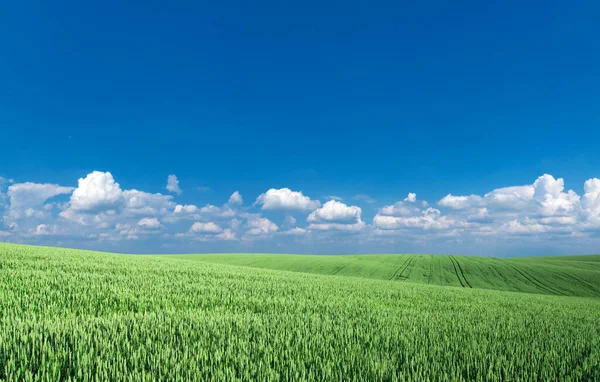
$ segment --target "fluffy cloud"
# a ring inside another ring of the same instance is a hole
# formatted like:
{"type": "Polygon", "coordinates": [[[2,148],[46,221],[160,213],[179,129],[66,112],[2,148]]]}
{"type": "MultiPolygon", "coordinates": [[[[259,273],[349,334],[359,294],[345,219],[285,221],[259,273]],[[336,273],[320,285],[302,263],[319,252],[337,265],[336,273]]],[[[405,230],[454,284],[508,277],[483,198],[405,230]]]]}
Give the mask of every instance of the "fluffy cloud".
{"type": "Polygon", "coordinates": [[[143,218],[139,220],[138,225],[139,226],[145,228],[151,229],[155,229],[161,227],[161,225],[160,221],[156,218],[143,218]]]}
{"type": "MultiPolygon", "coordinates": [[[[120,224],[134,226],[147,229],[152,229],[153,219],[164,218],[168,222],[173,210],[176,206],[171,195],[154,194],[137,190],[122,190],[119,184],[114,179],[111,173],[94,171],[78,181],[78,187],[74,190],[67,207],[60,212],[60,218],[86,228],[80,228],[77,232],[93,231],[89,234],[101,234],[97,230],[103,230],[120,224]],[[144,226],[137,223],[145,222],[144,226]]],[[[134,228],[129,231],[138,230],[134,233],[128,232],[129,240],[147,232],[134,228]]]]}
{"type": "Polygon", "coordinates": [[[325,222],[354,223],[360,221],[360,219],[362,212],[361,208],[356,206],[348,206],[340,201],[331,200],[320,208],[312,212],[307,219],[307,221],[312,223],[325,222]]]}
{"type": "Polygon", "coordinates": [[[151,216],[164,215],[173,209],[174,203],[171,195],[153,194],[133,189],[123,191],[123,213],[132,216],[151,216]]]}
{"type": "Polygon", "coordinates": [[[167,184],[166,189],[170,192],[180,195],[182,194],[182,191],[179,185],[179,181],[176,175],[168,175],[167,184]]]}
{"type": "Polygon", "coordinates": [[[483,194],[447,195],[439,200],[435,209],[412,192],[393,204],[382,206],[369,224],[364,223],[361,205],[347,205],[338,200],[331,200],[323,205],[300,192],[287,189],[271,189],[258,197],[255,205],[243,207],[242,195],[237,191],[229,196],[223,195],[223,205],[202,205],[175,203],[176,196],[121,188],[110,173],[94,171],[78,181],[76,188],[52,184],[23,183],[13,184],[3,180],[0,185],[0,235],[8,240],[46,244],[56,244],[58,240],[94,241],[117,244],[122,240],[161,240],[166,244],[176,244],[177,240],[206,241],[230,241],[229,245],[243,245],[235,248],[246,250],[252,245],[263,246],[271,243],[254,239],[269,239],[278,247],[287,243],[308,243],[313,240],[323,243],[353,245],[363,242],[388,243],[429,243],[436,240],[461,242],[496,243],[509,239],[514,243],[560,243],[558,239],[592,243],[600,234],[600,179],[593,178],[586,181],[581,194],[565,188],[565,180],[544,173],[530,184],[497,188],[483,194]],[[308,215],[304,224],[295,219],[304,211],[308,215]],[[240,238],[240,244],[233,243],[240,238]]]}
{"type": "Polygon", "coordinates": [[[532,185],[527,185],[523,186],[515,186],[496,189],[484,195],[485,204],[491,208],[510,210],[517,210],[522,209],[528,205],[528,204],[533,198],[535,190],[532,185]]]}
{"type": "Polygon", "coordinates": [[[273,222],[266,218],[260,218],[249,221],[248,224],[250,230],[246,232],[246,235],[255,236],[264,236],[274,232],[278,231],[279,227],[273,222]]]}
{"type": "Polygon", "coordinates": [[[565,192],[564,179],[545,174],[537,178],[531,185],[513,186],[496,189],[482,196],[477,195],[461,196],[447,195],[438,202],[438,206],[448,208],[455,211],[447,217],[455,222],[470,222],[461,226],[459,232],[463,235],[516,235],[525,236],[574,234],[579,231],[591,229],[600,221],[595,221],[593,212],[594,201],[598,194],[593,193],[600,185],[596,183],[597,179],[590,179],[584,185],[585,193],[582,199],[573,189],[565,192]]]}
{"type": "Polygon", "coordinates": [[[288,188],[283,188],[281,189],[271,189],[260,195],[257,199],[256,204],[262,205],[262,210],[313,210],[320,206],[320,201],[312,200],[301,192],[293,191],[288,188]]]}
{"type": "Polygon", "coordinates": [[[235,191],[230,197],[228,201],[228,204],[231,205],[241,205],[243,204],[243,200],[241,194],[237,191],[235,191]]]}
{"type": "Polygon", "coordinates": [[[11,219],[17,219],[35,217],[39,218],[47,215],[47,208],[43,205],[49,199],[62,194],[68,194],[75,190],[71,187],[65,187],[54,184],[41,184],[29,182],[25,183],[14,184],[9,187],[7,194],[9,198],[10,210],[9,214],[11,219]]]}
{"type": "Polygon", "coordinates": [[[223,232],[215,236],[217,238],[221,240],[229,241],[233,240],[237,240],[235,233],[230,229],[225,229],[223,232]]]}
{"type": "Polygon", "coordinates": [[[416,202],[416,193],[409,193],[407,197],[403,200],[406,202],[412,202],[412,203],[416,202]]]}
{"type": "Polygon", "coordinates": [[[308,227],[309,230],[322,231],[338,231],[357,232],[362,230],[367,226],[363,221],[359,221],[355,223],[346,224],[340,223],[311,223],[308,227]]]}
{"type": "Polygon", "coordinates": [[[193,205],[176,205],[174,211],[175,214],[193,214],[198,212],[199,210],[197,206],[193,205]]]}
{"type": "Polygon", "coordinates": [[[34,236],[49,236],[58,235],[60,234],[60,230],[58,226],[56,225],[39,224],[35,229],[30,231],[30,234],[34,236]]]}
{"type": "MultiPolygon", "coordinates": [[[[413,229],[436,230],[447,230],[459,224],[455,219],[446,216],[442,216],[439,210],[430,207],[422,211],[420,209],[414,216],[401,216],[385,215],[386,208],[382,209],[383,212],[381,212],[374,217],[373,223],[376,228],[386,230],[413,229]]],[[[460,225],[465,225],[462,221],[460,225]]]]}
{"type": "Polygon", "coordinates": [[[403,201],[399,201],[392,205],[385,206],[379,210],[378,215],[392,216],[399,217],[407,217],[416,216],[421,213],[421,206],[426,207],[428,206],[428,203],[422,200],[421,203],[417,203],[416,194],[414,193],[409,193],[407,197],[403,201]]]}
{"type": "Polygon", "coordinates": [[[475,207],[481,204],[484,199],[477,195],[463,196],[453,196],[452,194],[448,194],[438,202],[438,206],[450,208],[456,210],[461,210],[469,208],[475,207]]]}
{"type": "Polygon", "coordinates": [[[281,234],[286,235],[298,236],[302,236],[306,234],[308,232],[306,229],[298,227],[294,227],[296,228],[293,228],[283,232],[281,232],[281,234]]]}
{"type": "Polygon", "coordinates": [[[308,216],[307,220],[310,224],[308,228],[310,230],[325,230],[348,231],[360,231],[365,227],[365,223],[361,221],[362,208],[355,206],[348,206],[340,201],[331,200],[320,208],[314,211],[308,216]]]}
{"type": "Polygon", "coordinates": [[[213,222],[204,223],[200,222],[196,222],[191,226],[190,231],[192,233],[210,233],[214,234],[223,232],[223,229],[213,222]]]}
{"type": "Polygon", "coordinates": [[[584,194],[581,201],[582,214],[584,218],[584,228],[588,229],[591,228],[600,228],[600,179],[594,178],[586,181],[584,185],[584,194]]]}
{"type": "Polygon", "coordinates": [[[220,207],[209,204],[199,209],[199,213],[215,216],[221,218],[231,218],[236,216],[236,212],[228,206],[220,207]]]}
{"type": "Polygon", "coordinates": [[[115,182],[114,178],[110,172],[103,172],[95,171],[78,180],[78,187],[74,190],[70,201],[71,209],[75,211],[88,212],[104,210],[116,208],[122,201],[123,197],[123,193],[119,184],[115,182]]]}

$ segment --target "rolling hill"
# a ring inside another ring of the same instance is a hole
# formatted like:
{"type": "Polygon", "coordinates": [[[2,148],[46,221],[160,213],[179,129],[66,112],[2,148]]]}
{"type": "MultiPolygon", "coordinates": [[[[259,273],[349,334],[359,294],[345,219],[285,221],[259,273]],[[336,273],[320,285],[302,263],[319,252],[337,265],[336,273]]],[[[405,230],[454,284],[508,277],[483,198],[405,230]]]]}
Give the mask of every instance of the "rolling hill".
{"type": "MultiPolygon", "coordinates": [[[[561,380],[587,381],[600,379],[600,298],[509,292],[477,288],[499,282],[500,276],[492,278],[482,271],[497,265],[504,277],[523,273],[522,279],[540,283],[540,294],[546,287],[565,293],[592,294],[593,261],[541,259],[501,260],[418,256],[297,257],[293,256],[198,256],[186,257],[125,255],[0,243],[0,381],[43,380],[261,380],[366,380],[389,381],[442,380],[454,381],[525,380],[532,381],[561,380]],[[289,267],[294,272],[224,264],[220,262],[238,263],[250,260],[289,267]],[[559,283],[550,278],[568,261],[582,265],[565,269],[559,283]],[[577,280],[587,276],[586,282],[569,288],[566,280],[577,280]],[[345,276],[311,273],[320,270],[345,276]],[[403,278],[421,282],[397,282],[403,278]],[[502,273],[515,266],[515,273],[502,273]],[[461,287],[461,281],[474,287],[461,287]]],[[[501,285],[531,285],[524,281],[507,282],[501,285]]]]}
{"type": "Polygon", "coordinates": [[[215,255],[178,255],[174,257],[186,260],[259,268],[329,275],[348,276],[446,286],[489,289],[508,291],[573,296],[600,297],[600,256],[546,257],[516,258],[507,259],[445,255],[357,255],[333,256],[242,254],[219,254],[215,255]]]}

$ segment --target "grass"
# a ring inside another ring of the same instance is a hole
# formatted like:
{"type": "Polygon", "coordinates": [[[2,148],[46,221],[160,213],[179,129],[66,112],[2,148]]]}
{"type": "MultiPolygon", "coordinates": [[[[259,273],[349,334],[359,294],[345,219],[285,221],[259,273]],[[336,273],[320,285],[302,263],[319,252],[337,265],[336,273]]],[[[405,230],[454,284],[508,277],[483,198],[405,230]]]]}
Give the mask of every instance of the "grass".
{"type": "Polygon", "coordinates": [[[381,380],[482,380],[600,380],[600,299],[506,292],[474,288],[449,287],[375,279],[269,270],[198,261],[184,261],[173,257],[118,255],[61,249],[0,244],[0,380],[381,380]]]}
{"type": "Polygon", "coordinates": [[[600,256],[547,257],[506,259],[442,255],[370,255],[330,256],[242,254],[219,254],[215,255],[179,255],[174,257],[182,259],[221,264],[329,275],[348,276],[396,281],[406,281],[415,283],[520,292],[575,296],[600,297],[600,256]]]}

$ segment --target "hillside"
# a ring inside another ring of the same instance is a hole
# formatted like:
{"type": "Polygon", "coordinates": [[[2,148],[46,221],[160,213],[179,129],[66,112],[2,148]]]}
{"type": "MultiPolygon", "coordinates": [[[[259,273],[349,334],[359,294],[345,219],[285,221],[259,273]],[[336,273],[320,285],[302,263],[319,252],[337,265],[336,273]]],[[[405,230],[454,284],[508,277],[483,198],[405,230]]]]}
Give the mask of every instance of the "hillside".
{"type": "MultiPolygon", "coordinates": [[[[482,289],[458,288],[383,280],[258,269],[157,256],[121,255],[0,243],[0,380],[422,380],[598,380],[600,376],[600,299],[503,292],[482,289]]],[[[410,260],[419,264],[423,259],[399,256],[397,262],[410,260]]],[[[398,266],[398,277],[408,273],[398,266]]]]}
{"type": "Polygon", "coordinates": [[[600,297],[600,256],[547,257],[517,258],[506,259],[444,255],[361,255],[331,256],[243,254],[220,254],[218,255],[178,255],[173,257],[188,260],[260,268],[330,275],[348,276],[436,285],[558,295],[575,296],[600,297]]]}

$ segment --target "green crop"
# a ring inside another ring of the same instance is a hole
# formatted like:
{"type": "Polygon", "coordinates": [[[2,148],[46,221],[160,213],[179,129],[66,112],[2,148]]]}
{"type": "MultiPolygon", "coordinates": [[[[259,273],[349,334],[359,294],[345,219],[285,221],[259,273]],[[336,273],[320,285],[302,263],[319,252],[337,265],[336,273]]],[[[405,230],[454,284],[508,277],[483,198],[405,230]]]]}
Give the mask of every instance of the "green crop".
{"type": "Polygon", "coordinates": [[[543,257],[510,259],[441,255],[373,255],[325,256],[262,254],[220,254],[216,255],[178,255],[172,257],[190,260],[222,264],[237,265],[259,268],[331,275],[339,275],[397,281],[405,281],[435,285],[450,286],[572,296],[600,297],[600,256],[578,256],[550,258],[543,257]]]}
{"type": "Polygon", "coordinates": [[[146,380],[352,380],[529,381],[600,380],[600,299],[493,291],[475,288],[461,288],[350,277],[276,271],[154,256],[115,255],[91,252],[0,244],[0,380],[146,380]]]}

